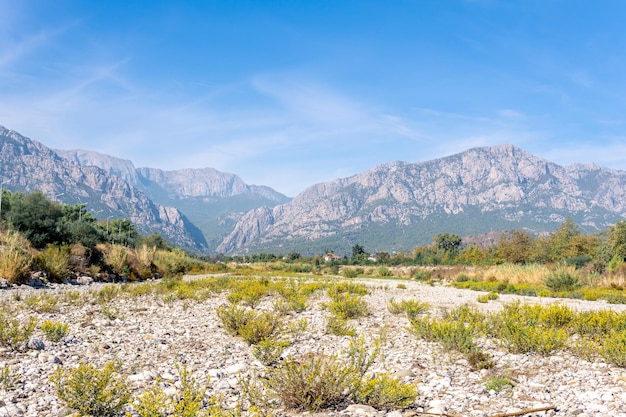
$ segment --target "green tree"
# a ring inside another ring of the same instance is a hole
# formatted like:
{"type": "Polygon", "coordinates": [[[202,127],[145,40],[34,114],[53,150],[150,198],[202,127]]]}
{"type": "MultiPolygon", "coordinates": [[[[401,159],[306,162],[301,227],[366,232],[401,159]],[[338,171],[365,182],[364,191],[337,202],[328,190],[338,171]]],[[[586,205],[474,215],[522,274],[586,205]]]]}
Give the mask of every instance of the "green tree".
{"type": "Polygon", "coordinates": [[[359,244],[355,244],[352,248],[352,263],[355,264],[361,264],[365,262],[366,262],[368,255],[363,246],[359,244]]]}
{"type": "Polygon", "coordinates": [[[470,245],[470,246],[461,251],[457,257],[456,260],[461,263],[472,265],[476,265],[484,263],[489,257],[488,252],[476,245],[470,245]]]}
{"type": "Polygon", "coordinates": [[[148,247],[154,247],[164,250],[168,248],[167,242],[159,233],[153,233],[141,239],[141,244],[145,244],[148,247]]]}
{"type": "Polygon", "coordinates": [[[433,237],[434,242],[437,250],[443,253],[443,262],[452,262],[459,253],[462,241],[462,239],[459,235],[447,233],[442,233],[433,237]]]}
{"type": "Polygon", "coordinates": [[[610,250],[611,259],[609,263],[609,270],[612,272],[622,267],[626,261],[626,221],[619,221],[614,225],[609,228],[608,242],[610,250]]]}
{"type": "Polygon", "coordinates": [[[515,263],[525,263],[529,262],[533,253],[534,239],[530,233],[519,230],[514,230],[508,238],[502,239],[498,242],[496,249],[496,253],[499,259],[506,262],[515,263]]]}
{"type": "Polygon", "coordinates": [[[128,219],[114,219],[109,222],[107,229],[107,239],[113,243],[121,244],[125,246],[134,247],[139,236],[138,232],[131,221],[128,219]]]}
{"type": "Polygon", "coordinates": [[[549,253],[549,257],[551,261],[558,261],[576,255],[572,254],[571,245],[573,239],[581,234],[580,228],[578,226],[571,218],[567,218],[562,224],[548,239],[549,253]]]}
{"type": "Polygon", "coordinates": [[[60,205],[47,199],[41,191],[35,191],[29,194],[25,194],[20,192],[13,193],[7,205],[9,209],[5,212],[3,207],[3,214],[11,226],[22,233],[31,243],[35,248],[44,248],[48,243],[58,244],[63,242],[66,237],[61,226],[61,221],[63,213],[60,205]]]}
{"type": "Polygon", "coordinates": [[[626,221],[622,220],[623,221],[618,221],[614,226],[609,227],[608,244],[609,242],[612,257],[616,257],[622,260],[622,261],[626,261],[626,221]]]}

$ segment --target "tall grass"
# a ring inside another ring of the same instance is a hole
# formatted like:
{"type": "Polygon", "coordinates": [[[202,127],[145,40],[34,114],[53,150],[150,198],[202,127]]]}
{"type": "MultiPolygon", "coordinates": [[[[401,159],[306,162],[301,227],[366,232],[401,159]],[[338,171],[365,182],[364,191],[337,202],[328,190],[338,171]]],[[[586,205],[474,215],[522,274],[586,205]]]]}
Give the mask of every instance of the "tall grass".
{"type": "Polygon", "coordinates": [[[492,280],[500,282],[506,282],[514,284],[519,284],[523,283],[532,284],[543,284],[551,271],[547,266],[538,264],[529,264],[523,265],[506,263],[500,265],[492,266],[484,269],[482,273],[486,280],[492,280]]]}
{"type": "Polygon", "coordinates": [[[57,246],[49,244],[46,249],[39,253],[37,260],[39,264],[47,273],[50,280],[55,282],[59,282],[67,278],[70,271],[70,247],[66,246],[57,246]]]}
{"type": "Polygon", "coordinates": [[[1,246],[0,247],[0,277],[5,279],[11,283],[23,283],[28,280],[30,268],[33,259],[30,242],[18,232],[10,231],[0,233],[1,246]]]}

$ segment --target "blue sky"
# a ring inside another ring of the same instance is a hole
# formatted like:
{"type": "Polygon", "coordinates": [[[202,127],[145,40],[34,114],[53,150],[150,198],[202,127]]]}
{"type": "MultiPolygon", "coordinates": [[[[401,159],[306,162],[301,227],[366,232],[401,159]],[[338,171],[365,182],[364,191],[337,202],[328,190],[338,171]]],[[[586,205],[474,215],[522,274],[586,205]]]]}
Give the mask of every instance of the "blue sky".
{"type": "Polygon", "coordinates": [[[167,169],[210,167],[240,175],[247,183],[268,185],[292,197],[312,184],[358,173],[380,163],[395,160],[417,162],[452,154],[477,146],[511,143],[556,163],[589,162],[626,170],[626,1],[539,0],[535,1],[462,0],[198,1],[0,1],[0,124],[53,148],[93,150],[132,160],[136,165],[167,169]]]}

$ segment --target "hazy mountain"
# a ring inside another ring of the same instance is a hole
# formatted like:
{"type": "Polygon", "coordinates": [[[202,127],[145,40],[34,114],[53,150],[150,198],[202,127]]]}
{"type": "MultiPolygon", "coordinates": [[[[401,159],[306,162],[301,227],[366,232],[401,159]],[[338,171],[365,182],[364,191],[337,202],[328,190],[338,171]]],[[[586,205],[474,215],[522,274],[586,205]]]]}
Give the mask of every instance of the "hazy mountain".
{"type": "Polygon", "coordinates": [[[88,208],[100,219],[115,218],[128,218],[144,233],[158,232],[170,241],[180,246],[198,251],[206,250],[206,242],[200,231],[177,209],[154,203],[140,190],[132,186],[120,177],[111,175],[96,166],[83,166],[62,157],[42,144],[27,138],[16,132],[0,126],[0,178],[8,190],[29,192],[39,189],[50,198],[70,204],[86,203],[88,208]]]}
{"type": "Polygon", "coordinates": [[[96,166],[123,179],[146,194],[150,199],[161,204],[178,208],[182,212],[202,231],[210,249],[216,247],[232,230],[237,220],[249,210],[263,206],[271,207],[288,202],[289,198],[266,186],[247,185],[238,175],[220,172],[212,168],[196,169],[185,169],[168,171],[152,168],[136,168],[131,161],[91,151],[79,150],[55,150],[58,154],[69,160],[85,166],[96,166]]]}
{"type": "Polygon", "coordinates": [[[333,249],[338,253],[349,253],[351,246],[357,243],[362,244],[370,251],[407,250],[420,244],[432,242],[432,236],[445,231],[462,235],[472,235],[505,229],[524,228],[538,232],[555,229],[569,216],[585,230],[605,228],[626,215],[626,172],[590,165],[577,164],[564,167],[534,156],[512,145],[502,145],[474,149],[452,156],[419,163],[395,162],[382,164],[357,175],[311,186],[290,202],[272,208],[264,207],[249,211],[239,221],[232,232],[218,247],[218,252],[239,253],[266,251],[298,251],[304,254],[319,253],[325,249],[333,249]]]}

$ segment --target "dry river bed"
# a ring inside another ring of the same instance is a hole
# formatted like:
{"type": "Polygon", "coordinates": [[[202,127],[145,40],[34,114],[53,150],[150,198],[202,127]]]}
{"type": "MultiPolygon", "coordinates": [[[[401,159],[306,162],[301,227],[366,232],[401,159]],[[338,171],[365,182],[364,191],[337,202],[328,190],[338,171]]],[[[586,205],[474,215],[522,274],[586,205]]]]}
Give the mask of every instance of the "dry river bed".
{"type": "MultiPolygon", "coordinates": [[[[442,352],[438,345],[416,340],[406,329],[408,322],[405,316],[390,315],[386,307],[389,300],[414,299],[430,303],[433,309],[451,309],[466,303],[484,310],[500,309],[502,305],[519,299],[531,303],[563,303],[577,310],[617,309],[623,312],[626,306],[577,300],[564,300],[506,295],[486,304],[476,303],[478,292],[404,281],[406,289],[397,288],[395,280],[359,280],[372,288],[371,294],[365,297],[372,314],[353,323],[360,335],[370,342],[383,331],[386,335],[383,358],[375,364],[373,372],[394,372],[405,381],[416,384],[419,392],[415,405],[405,410],[379,410],[357,405],[317,414],[321,416],[355,415],[396,417],[418,415],[422,412],[463,416],[487,416],[555,405],[556,410],[532,413],[538,416],[626,416],[626,370],[601,362],[591,363],[563,351],[549,357],[510,354],[491,341],[481,341],[482,347],[494,357],[495,367],[489,370],[472,371],[462,356],[442,352]],[[485,390],[485,381],[494,376],[505,376],[515,383],[514,387],[497,392],[485,390]]],[[[111,360],[119,361],[134,392],[139,393],[159,380],[174,387],[178,377],[177,364],[185,364],[199,382],[209,380],[209,393],[222,395],[225,407],[233,407],[239,398],[241,378],[252,380],[264,373],[264,366],[254,358],[245,342],[226,333],[215,314],[215,308],[227,302],[223,293],[201,302],[185,300],[166,301],[154,295],[137,298],[118,297],[112,303],[104,305],[90,303],[80,306],[61,304],[59,312],[37,313],[21,308],[14,314],[23,321],[29,315],[69,323],[70,335],[58,343],[47,342],[39,328],[34,335],[44,341],[42,349],[30,349],[20,353],[0,348],[0,368],[7,366],[19,377],[13,387],[0,391],[0,417],[35,416],[64,416],[71,412],[56,398],[49,376],[59,367],[72,368],[82,361],[101,367],[111,360]]],[[[283,355],[294,355],[310,352],[338,353],[348,344],[348,338],[325,334],[326,313],[319,305],[327,299],[323,291],[311,297],[308,309],[288,319],[308,319],[308,328],[283,355]]],[[[11,306],[18,292],[23,298],[32,293],[74,291],[98,291],[104,284],[58,285],[46,290],[23,287],[0,290],[0,300],[11,306]]],[[[278,409],[275,415],[300,415],[291,411],[278,409]]],[[[271,308],[271,300],[266,300],[259,308],[271,308]]]]}

